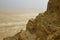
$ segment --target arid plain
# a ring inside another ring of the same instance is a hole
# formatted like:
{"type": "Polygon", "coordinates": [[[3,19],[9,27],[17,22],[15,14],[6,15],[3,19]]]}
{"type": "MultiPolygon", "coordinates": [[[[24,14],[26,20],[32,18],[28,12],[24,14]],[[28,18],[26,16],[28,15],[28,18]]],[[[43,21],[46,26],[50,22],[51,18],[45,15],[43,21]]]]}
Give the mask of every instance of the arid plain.
{"type": "Polygon", "coordinates": [[[25,26],[28,20],[35,17],[37,15],[39,15],[37,14],[41,11],[37,10],[31,10],[30,9],[28,10],[23,9],[21,10],[12,9],[14,10],[10,9],[3,9],[1,10],[0,11],[0,40],[1,40],[6,37],[15,35],[18,31],[19,33],[21,29],[25,29],[25,26]]]}

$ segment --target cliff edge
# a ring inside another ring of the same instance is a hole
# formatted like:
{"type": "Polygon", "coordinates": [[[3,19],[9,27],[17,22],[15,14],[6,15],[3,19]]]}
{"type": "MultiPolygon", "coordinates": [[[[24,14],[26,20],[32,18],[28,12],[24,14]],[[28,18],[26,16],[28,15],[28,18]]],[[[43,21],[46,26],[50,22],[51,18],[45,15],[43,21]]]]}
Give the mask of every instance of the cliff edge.
{"type": "Polygon", "coordinates": [[[47,11],[45,13],[41,13],[37,16],[36,17],[35,19],[30,19],[27,24],[26,26],[26,30],[22,31],[18,33],[12,37],[8,37],[3,39],[4,40],[60,40],[60,0],[49,0],[47,8],[47,11]]]}

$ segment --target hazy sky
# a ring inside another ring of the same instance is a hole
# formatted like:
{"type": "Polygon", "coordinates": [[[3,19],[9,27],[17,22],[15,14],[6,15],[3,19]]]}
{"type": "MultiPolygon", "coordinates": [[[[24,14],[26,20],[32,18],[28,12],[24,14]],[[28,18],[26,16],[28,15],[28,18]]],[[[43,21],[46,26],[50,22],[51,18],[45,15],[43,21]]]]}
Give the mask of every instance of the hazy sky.
{"type": "Polygon", "coordinates": [[[0,8],[15,8],[20,9],[21,8],[25,8],[29,9],[30,8],[35,9],[39,9],[43,10],[46,9],[47,1],[49,0],[0,0],[0,8]]]}

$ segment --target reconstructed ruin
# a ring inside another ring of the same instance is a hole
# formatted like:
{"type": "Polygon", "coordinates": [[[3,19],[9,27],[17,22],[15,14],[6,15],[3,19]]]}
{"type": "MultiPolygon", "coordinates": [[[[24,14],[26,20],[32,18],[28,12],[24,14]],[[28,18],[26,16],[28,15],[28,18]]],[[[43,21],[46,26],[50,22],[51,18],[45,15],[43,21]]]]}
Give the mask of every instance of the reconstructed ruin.
{"type": "Polygon", "coordinates": [[[12,37],[8,37],[3,39],[4,40],[60,40],[60,0],[49,0],[47,8],[47,12],[46,10],[45,13],[40,13],[35,19],[29,20],[26,26],[26,30],[22,31],[18,33],[12,37]]]}

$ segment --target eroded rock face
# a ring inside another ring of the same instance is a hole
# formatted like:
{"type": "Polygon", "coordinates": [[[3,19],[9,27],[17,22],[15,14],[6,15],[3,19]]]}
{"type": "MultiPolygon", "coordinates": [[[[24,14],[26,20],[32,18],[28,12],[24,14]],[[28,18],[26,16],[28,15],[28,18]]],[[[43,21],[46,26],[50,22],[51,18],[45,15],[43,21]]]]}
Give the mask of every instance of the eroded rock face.
{"type": "Polygon", "coordinates": [[[60,12],[60,0],[49,0],[48,5],[47,11],[49,11],[60,12]]]}
{"type": "Polygon", "coordinates": [[[24,31],[20,31],[22,32],[18,33],[12,37],[4,38],[4,40],[60,40],[60,0],[49,0],[47,8],[47,11],[44,13],[40,13],[35,19],[29,20],[26,26],[26,30],[24,31]]]}

